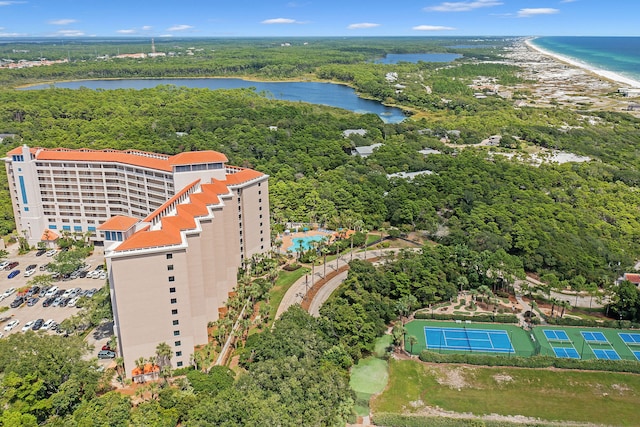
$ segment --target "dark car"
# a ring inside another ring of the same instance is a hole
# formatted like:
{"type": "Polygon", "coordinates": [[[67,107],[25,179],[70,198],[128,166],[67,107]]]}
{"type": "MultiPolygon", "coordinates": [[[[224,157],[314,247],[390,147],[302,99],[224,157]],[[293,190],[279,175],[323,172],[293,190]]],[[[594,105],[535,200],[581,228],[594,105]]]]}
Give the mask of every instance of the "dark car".
{"type": "Polygon", "coordinates": [[[36,269],[37,268],[37,264],[30,264],[32,265],[28,265],[26,268],[27,271],[36,269]]]}
{"type": "Polygon", "coordinates": [[[22,296],[18,296],[10,305],[11,308],[16,308],[22,305],[25,301],[24,297],[22,296]]]}
{"type": "Polygon", "coordinates": [[[20,274],[20,270],[15,270],[10,273],[9,272],[8,278],[11,279],[15,277],[20,274]]]}
{"type": "Polygon", "coordinates": [[[27,297],[31,297],[34,296],[40,292],[40,287],[36,285],[33,285],[28,291],[26,295],[27,297]]]}
{"type": "Polygon", "coordinates": [[[35,255],[38,257],[44,255],[47,251],[45,249],[41,249],[37,251],[35,255]]]}
{"type": "Polygon", "coordinates": [[[51,263],[48,263],[41,265],[39,268],[40,271],[46,271],[50,264],[51,263]]]}
{"type": "Polygon", "coordinates": [[[88,272],[86,271],[82,271],[81,273],[80,271],[79,277],[81,278],[85,278],[87,276],[88,272]]]}
{"type": "Polygon", "coordinates": [[[9,263],[5,268],[6,271],[11,270],[19,265],[19,262],[14,262],[16,261],[9,263]]]}
{"type": "Polygon", "coordinates": [[[44,322],[44,319],[40,318],[35,321],[31,329],[35,331],[39,330],[42,326],[44,322]]]}
{"type": "Polygon", "coordinates": [[[42,305],[44,306],[42,307],[47,307],[51,306],[54,301],[55,301],[55,297],[49,297],[44,300],[42,305]]]}
{"type": "Polygon", "coordinates": [[[39,300],[39,298],[37,297],[32,297],[27,300],[27,306],[29,306],[30,307],[35,305],[39,300]]]}
{"type": "Polygon", "coordinates": [[[71,299],[72,298],[66,297],[68,298],[62,298],[59,303],[58,306],[61,307],[66,307],[71,299]]]}
{"type": "Polygon", "coordinates": [[[98,354],[98,359],[112,359],[116,357],[116,353],[114,351],[110,350],[100,350],[98,354]]]}

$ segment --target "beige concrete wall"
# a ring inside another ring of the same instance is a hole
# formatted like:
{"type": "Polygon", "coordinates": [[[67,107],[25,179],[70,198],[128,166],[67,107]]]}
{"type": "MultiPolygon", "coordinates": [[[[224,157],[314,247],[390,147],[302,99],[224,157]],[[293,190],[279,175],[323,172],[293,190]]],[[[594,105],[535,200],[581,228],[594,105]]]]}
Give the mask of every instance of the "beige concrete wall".
{"type": "Polygon", "coordinates": [[[269,202],[268,181],[266,180],[242,187],[241,192],[243,219],[243,240],[245,257],[249,258],[254,254],[268,252],[270,249],[270,231],[269,202]]]}

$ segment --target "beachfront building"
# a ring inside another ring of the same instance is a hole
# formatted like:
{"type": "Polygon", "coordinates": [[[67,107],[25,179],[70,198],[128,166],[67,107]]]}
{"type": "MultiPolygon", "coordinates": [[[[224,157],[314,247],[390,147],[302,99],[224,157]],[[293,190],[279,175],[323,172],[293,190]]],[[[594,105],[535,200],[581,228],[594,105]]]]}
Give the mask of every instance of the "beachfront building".
{"type": "Polygon", "coordinates": [[[217,319],[219,310],[236,284],[237,271],[246,258],[270,250],[270,233],[268,191],[268,176],[254,170],[226,165],[227,157],[215,151],[188,152],[172,156],[138,151],[45,149],[23,146],[9,152],[5,159],[17,228],[23,231],[31,243],[41,241],[42,235],[60,232],[89,232],[97,243],[104,244],[114,316],[114,329],[127,372],[131,373],[138,358],[152,356],[158,343],[165,342],[173,348],[173,367],[186,366],[195,345],[207,344],[207,323],[217,319]]]}

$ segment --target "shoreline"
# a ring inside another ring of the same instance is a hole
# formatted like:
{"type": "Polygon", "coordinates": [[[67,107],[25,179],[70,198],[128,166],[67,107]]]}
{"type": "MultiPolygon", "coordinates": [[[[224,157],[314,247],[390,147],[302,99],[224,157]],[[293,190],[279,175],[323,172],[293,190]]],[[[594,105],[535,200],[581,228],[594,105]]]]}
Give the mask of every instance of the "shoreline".
{"type": "Polygon", "coordinates": [[[620,75],[614,72],[601,69],[571,58],[554,53],[539,47],[531,42],[536,38],[531,38],[524,41],[525,45],[531,49],[541,54],[552,58],[556,60],[587,71],[600,77],[617,83],[626,85],[631,88],[640,88],[640,81],[620,75]]]}

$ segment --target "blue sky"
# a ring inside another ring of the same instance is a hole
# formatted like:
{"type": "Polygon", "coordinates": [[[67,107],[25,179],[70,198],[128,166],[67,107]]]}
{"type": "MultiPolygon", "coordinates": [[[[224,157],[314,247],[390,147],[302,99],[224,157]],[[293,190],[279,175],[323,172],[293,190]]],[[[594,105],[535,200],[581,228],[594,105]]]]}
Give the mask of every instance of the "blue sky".
{"type": "Polygon", "coordinates": [[[102,37],[125,36],[172,37],[333,36],[421,36],[528,35],[601,35],[640,36],[640,0],[476,0],[452,1],[416,0],[383,1],[379,0],[183,0],[0,0],[0,37],[102,37]]]}

